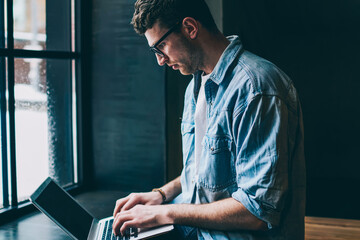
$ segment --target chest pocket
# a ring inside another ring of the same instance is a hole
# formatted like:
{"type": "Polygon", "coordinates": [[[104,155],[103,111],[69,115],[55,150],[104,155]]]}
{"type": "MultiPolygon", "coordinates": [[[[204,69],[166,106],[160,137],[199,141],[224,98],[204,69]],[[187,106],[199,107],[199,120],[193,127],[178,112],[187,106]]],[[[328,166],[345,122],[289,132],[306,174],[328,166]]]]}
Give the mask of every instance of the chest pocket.
{"type": "Polygon", "coordinates": [[[206,135],[203,140],[203,150],[201,159],[201,163],[199,165],[199,184],[206,188],[210,190],[215,191],[221,190],[235,183],[236,178],[234,160],[234,155],[232,151],[232,141],[229,137],[225,136],[216,136],[214,137],[206,135]]]}

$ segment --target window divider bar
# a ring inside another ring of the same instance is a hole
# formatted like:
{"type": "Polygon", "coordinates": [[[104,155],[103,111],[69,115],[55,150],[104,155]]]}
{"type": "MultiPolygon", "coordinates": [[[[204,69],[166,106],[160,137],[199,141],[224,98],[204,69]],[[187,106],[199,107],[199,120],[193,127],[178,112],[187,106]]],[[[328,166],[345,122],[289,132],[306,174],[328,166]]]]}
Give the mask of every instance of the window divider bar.
{"type": "Polygon", "coordinates": [[[13,49],[14,47],[14,39],[13,32],[14,28],[13,17],[13,0],[7,0],[7,33],[8,31],[7,38],[7,43],[8,49],[13,49]]]}
{"type": "MultiPolygon", "coordinates": [[[[14,77],[14,57],[10,56],[8,58],[8,91],[9,125],[9,132],[10,140],[9,138],[10,150],[10,167],[11,199],[11,203],[12,207],[18,207],[17,190],[17,186],[16,179],[17,181],[16,172],[16,155],[15,157],[16,152],[15,147],[16,147],[15,138],[15,105],[14,86],[15,82],[14,77]]],[[[13,13],[13,0],[7,0],[7,13],[8,35],[7,33],[8,39],[7,45],[10,52],[14,49],[14,38],[13,34],[14,30],[13,13]]]]}
{"type": "Polygon", "coordinates": [[[10,170],[11,176],[10,180],[11,184],[11,205],[14,207],[18,205],[17,193],[17,189],[16,162],[16,153],[15,130],[15,107],[14,84],[14,58],[9,58],[8,61],[8,94],[9,98],[8,100],[9,106],[8,104],[9,112],[9,132],[10,140],[9,138],[10,150],[10,170]]]}
{"type": "Polygon", "coordinates": [[[75,52],[57,51],[42,51],[30,50],[14,49],[13,51],[14,57],[31,58],[46,58],[67,59],[74,59],[79,58],[79,56],[80,54],[75,52]]]}
{"type": "Polygon", "coordinates": [[[13,118],[12,122],[14,122],[10,124],[10,136],[13,136],[11,137],[10,138],[10,160],[11,180],[11,205],[15,207],[16,206],[18,205],[17,188],[17,175],[16,170],[15,143],[15,123],[13,118]]]}
{"type": "MultiPolygon", "coordinates": [[[[0,115],[1,123],[1,130],[0,128],[1,134],[1,153],[2,153],[0,157],[2,161],[2,187],[2,196],[3,200],[2,204],[4,208],[9,207],[9,195],[8,172],[8,160],[7,155],[8,157],[7,144],[7,123],[6,115],[7,111],[6,106],[6,64],[6,58],[1,56],[0,63],[0,74],[1,72],[0,81],[0,105],[1,111],[0,115]]],[[[0,43],[1,47],[5,47],[5,40],[4,17],[0,22],[2,24],[1,29],[2,33],[0,33],[0,38],[1,36],[0,43]]],[[[4,8],[4,1],[1,1],[0,11],[3,13],[8,10],[4,8]]]]}
{"type": "Polygon", "coordinates": [[[3,58],[0,62],[1,74],[0,79],[1,77],[0,89],[1,103],[0,101],[1,111],[1,116],[0,114],[1,122],[1,141],[2,157],[1,155],[2,163],[2,185],[4,186],[0,186],[3,190],[3,207],[8,207],[9,205],[8,171],[7,150],[7,142],[6,111],[6,81],[5,58],[3,58]]]}

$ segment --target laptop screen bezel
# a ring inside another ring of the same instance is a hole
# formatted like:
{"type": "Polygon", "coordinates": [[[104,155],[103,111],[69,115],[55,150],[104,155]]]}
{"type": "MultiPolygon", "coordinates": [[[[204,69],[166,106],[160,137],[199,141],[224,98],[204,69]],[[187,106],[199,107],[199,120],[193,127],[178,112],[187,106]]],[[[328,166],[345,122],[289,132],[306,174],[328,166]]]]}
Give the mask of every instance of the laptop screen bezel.
{"type": "MultiPolygon", "coordinates": [[[[68,200],[74,201],[78,208],[81,208],[82,212],[89,215],[87,217],[92,219],[92,221],[89,227],[88,226],[88,230],[87,235],[90,231],[91,227],[97,219],[96,219],[84,208],[67,192],[61,187],[52,179],[49,176],[38,188],[29,198],[29,199],[33,204],[36,208],[37,208],[53,221],[55,223],[64,231],[74,239],[78,239],[75,235],[60,223],[52,214],[48,212],[48,210],[41,206],[42,205],[38,203],[39,196],[40,197],[46,192],[44,192],[51,184],[55,184],[59,191],[59,192],[56,193],[65,194],[62,196],[70,199],[68,200]]],[[[59,206],[61,206],[61,203],[59,203],[59,206]]]]}

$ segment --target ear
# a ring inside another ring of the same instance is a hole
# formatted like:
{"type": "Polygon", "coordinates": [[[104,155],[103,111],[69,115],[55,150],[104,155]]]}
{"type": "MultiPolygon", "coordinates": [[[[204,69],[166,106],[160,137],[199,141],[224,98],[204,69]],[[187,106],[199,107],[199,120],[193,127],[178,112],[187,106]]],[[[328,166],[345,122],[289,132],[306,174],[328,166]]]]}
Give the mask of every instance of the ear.
{"type": "Polygon", "coordinates": [[[199,29],[199,22],[194,19],[195,18],[189,17],[187,17],[183,19],[182,25],[184,26],[184,30],[186,34],[187,34],[189,38],[193,40],[197,38],[199,29]]]}

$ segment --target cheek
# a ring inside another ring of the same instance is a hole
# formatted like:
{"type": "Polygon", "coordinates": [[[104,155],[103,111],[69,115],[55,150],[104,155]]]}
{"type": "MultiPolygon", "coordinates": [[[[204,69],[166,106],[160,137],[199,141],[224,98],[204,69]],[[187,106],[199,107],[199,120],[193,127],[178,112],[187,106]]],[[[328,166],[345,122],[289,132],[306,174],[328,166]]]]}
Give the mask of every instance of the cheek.
{"type": "Polygon", "coordinates": [[[173,52],[170,56],[171,56],[170,59],[177,62],[182,63],[184,64],[189,63],[189,57],[184,52],[180,51],[175,51],[177,52],[173,52]]]}

